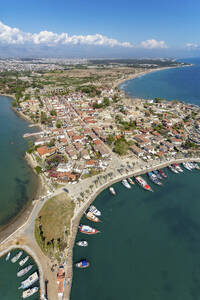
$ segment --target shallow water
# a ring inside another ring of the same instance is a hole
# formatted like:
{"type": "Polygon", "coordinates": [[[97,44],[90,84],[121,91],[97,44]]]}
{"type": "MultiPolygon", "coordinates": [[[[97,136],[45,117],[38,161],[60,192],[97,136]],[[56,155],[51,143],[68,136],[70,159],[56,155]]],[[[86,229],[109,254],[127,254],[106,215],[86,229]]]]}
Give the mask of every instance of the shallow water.
{"type": "Polygon", "coordinates": [[[12,218],[16,216],[27,203],[30,199],[31,201],[37,188],[37,179],[33,172],[24,159],[25,152],[28,147],[27,140],[23,139],[23,134],[27,132],[32,132],[36,130],[33,128],[29,128],[27,122],[19,117],[11,108],[11,99],[0,95],[0,171],[0,226],[7,224],[12,218]]]}

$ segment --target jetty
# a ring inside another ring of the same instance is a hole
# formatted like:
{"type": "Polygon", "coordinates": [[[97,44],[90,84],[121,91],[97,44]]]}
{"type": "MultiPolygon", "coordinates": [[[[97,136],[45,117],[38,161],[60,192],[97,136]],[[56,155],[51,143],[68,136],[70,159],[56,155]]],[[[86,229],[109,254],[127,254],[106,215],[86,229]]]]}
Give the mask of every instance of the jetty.
{"type": "Polygon", "coordinates": [[[27,138],[33,136],[43,135],[45,133],[43,132],[36,132],[34,133],[25,133],[23,136],[23,138],[27,138]]]}

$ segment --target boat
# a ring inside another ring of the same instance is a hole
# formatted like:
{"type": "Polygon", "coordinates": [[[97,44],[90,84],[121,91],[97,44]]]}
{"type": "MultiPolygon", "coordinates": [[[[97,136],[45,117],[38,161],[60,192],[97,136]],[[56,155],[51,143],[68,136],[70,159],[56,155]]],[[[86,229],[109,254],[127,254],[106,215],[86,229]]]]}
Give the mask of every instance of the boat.
{"type": "Polygon", "coordinates": [[[90,211],[85,214],[86,218],[93,222],[98,222],[101,220],[90,211]]]}
{"type": "Polygon", "coordinates": [[[148,172],[147,174],[150,180],[154,183],[158,185],[162,185],[162,184],[161,180],[160,182],[157,176],[152,172],[148,172]]]}
{"type": "Polygon", "coordinates": [[[56,281],[58,285],[58,297],[59,299],[63,299],[64,290],[66,282],[65,275],[65,273],[63,265],[60,265],[58,271],[57,275],[57,279],[56,281]]]}
{"type": "Polygon", "coordinates": [[[146,190],[148,191],[152,191],[153,193],[153,191],[149,185],[147,183],[141,176],[136,176],[135,179],[138,184],[146,190]]]}
{"type": "Polygon", "coordinates": [[[191,171],[192,170],[190,166],[189,166],[187,162],[183,162],[182,164],[184,167],[186,169],[191,171]]]}
{"type": "Polygon", "coordinates": [[[27,262],[30,256],[27,256],[19,262],[19,265],[22,266],[27,262]]]}
{"type": "Polygon", "coordinates": [[[20,285],[19,289],[25,289],[29,287],[37,281],[38,281],[39,278],[37,272],[35,272],[31,275],[25,280],[21,282],[21,287],[20,285]]]}
{"type": "Polygon", "coordinates": [[[127,180],[125,178],[124,180],[123,178],[122,183],[126,188],[130,189],[131,187],[127,180]]]}
{"type": "Polygon", "coordinates": [[[195,169],[200,170],[200,168],[198,164],[194,162],[193,163],[193,164],[195,168],[195,169]]]}
{"type": "Polygon", "coordinates": [[[183,169],[178,165],[180,164],[174,163],[173,165],[177,170],[179,172],[183,172],[183,169]]]}
{"type": "Polygon", "coordinates": [[[96,229],[86,225],[81,225],[79,226],[80,232],[91,235],[94,234],[96,234],[100,232],[96,229]]]}
{"type": "Polygon", "coordinates": [[[97,216],[101,216],[101,212],[93,205],[92,204],[89,208],[89,211],[93,213],[93,214],[97,216]]]}
{"type": "Polygon", "coordinates": [[[24,299],[29,297],[36,293],[39,289],[38,287],[33,287],[33,288],[26,290],[22,293],[22,298],[24,299]]]}
{"type": "Polygon", "coordinates": [[[23,251],[21,251],[17,253],[18,254],[14,256],[11,260],[12,263],[18,262],[17,261],[21,256],[23,253],[23,251]]]}
{"type": "Polygon", "coordinates": [[[88,242],[86,241],[80,241],[76,242],[76,245],[83,247],[84,247],[88,246],[88,242]]]}
{"type": "Polygon", "coordinates": [[[17,273],[17,277],[19,277],[23,276],[32,269],[33,265],[30,265],[25,268],[21,270],[17,273]]]}
{"type": "Polygon", "coordinates": [[[186,163],[188,164],[191,169],[195,169],[195,167],[193,163],[191,162],[186,163]]]}
{"type": "Polygon", "coordinates": [[[8,261],[10,257],[11,253],[9,252],[6,257],[6,261],[8,261]]]}
{"type": "Polygon", "coordinates": [[[168,166],[169,170],[170,170],[174,173],[179,173],[177,169],[172,165],[170,165],[168,166]]]}
{"type": "Polygon", "coordinates": [[[115,189],[112,187],[110,187],[109,190],[113,195],[116,195],[115,189]]]}
{"type": "Polygon", "coordinates": [[[76,267],[79,268],[86,268],[90,266],[90,263],[86,260],[84,259],[75,264],[76,267]]]}
{"type": "Polygon", "coordinates": [[[164,174],[164,171],[160,169],[160,170],[157,171],[161,174],[162,177],[167,178],[169,176],[167,176],[165,172],[164,174]]]}
{"type": "Polygon", "coordinates": [[[129,177],[128,179],[127,177],[128,182],[133,185],[135,184],[133,180],[129,177]]]}
{"type": "Polygon", "coordinates": [[[163,178],[158,171],[159,170],[154,170],[153,172],[157,177],[158,179],[162,180],[163,178]]]}

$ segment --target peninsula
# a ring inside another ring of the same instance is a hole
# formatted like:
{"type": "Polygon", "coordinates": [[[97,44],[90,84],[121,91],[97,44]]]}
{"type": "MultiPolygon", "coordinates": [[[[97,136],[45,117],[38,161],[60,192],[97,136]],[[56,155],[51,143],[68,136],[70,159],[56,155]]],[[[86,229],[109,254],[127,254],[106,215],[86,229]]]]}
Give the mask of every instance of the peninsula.
{"type": "Polygon", "coordinates": [[[26,152],[26,159],[40,178],[41,185],[40,189],[41,193],[28,209],[25,220],[21,226],[6,237],[1,238],[0,250],[2,254],[14,247],[22,247],[32,255],[38,264],[40,273],[41,299],[69,299],[72,279],[72,259],[74,243],[80,219],[84,212],[100,192],[114,183],[128,177],[139,175],[168,165],[175,162],[200,161],[200,108],[177,100],[169,101],[158,98],[146,100],[142,99],[131,99],[117,86],[122,82],[150,72],[165,68],[180,67],[187,65],[168,60],[125,60],[59,61],[22,62],[17,60],[8,62],[0,61],[0,93],[8,95],[13,97],[12,107],[19,115],[31,122],[31,126],[40,126],[40,131],[34,134],[27,133],[24,137],[33,137],[26,152]],[[60,265],[64,266],[64,276],[59,271],[60,265]]]}

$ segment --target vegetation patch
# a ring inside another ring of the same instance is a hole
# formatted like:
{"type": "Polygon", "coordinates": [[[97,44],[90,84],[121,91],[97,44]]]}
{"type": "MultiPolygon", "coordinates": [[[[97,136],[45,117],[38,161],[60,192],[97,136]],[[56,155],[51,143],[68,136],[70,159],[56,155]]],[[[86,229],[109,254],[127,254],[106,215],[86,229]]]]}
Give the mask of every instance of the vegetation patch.
{"type": "Polygon", "coordinates": [[[70,231],[71,219],[74,213],[74,208],[75,206],[72,200],[68,197],[66,193],[63,193],[50,199],[45,203],[43,207],[39,213],[37,218],[35,222],[35,237],[37,242],[41,249],[47,256],[55,258],[59,257],[60,252],[64,250],[67,246],[67,242],[70,231]]]}

